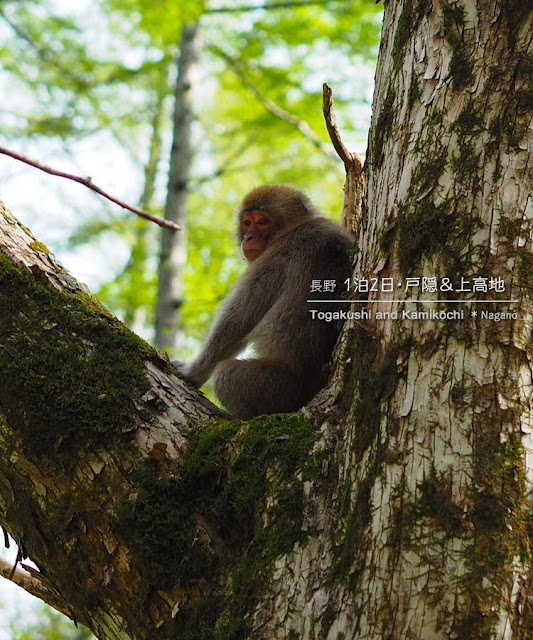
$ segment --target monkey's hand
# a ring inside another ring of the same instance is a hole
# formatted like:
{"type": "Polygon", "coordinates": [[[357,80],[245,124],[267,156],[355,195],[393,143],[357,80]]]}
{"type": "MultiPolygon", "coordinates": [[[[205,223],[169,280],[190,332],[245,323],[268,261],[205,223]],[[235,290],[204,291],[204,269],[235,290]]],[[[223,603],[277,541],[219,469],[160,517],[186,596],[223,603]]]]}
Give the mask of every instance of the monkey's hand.
{"type": "Polygon", "coordinates": [[[194,386],[199,387],[203,384],[204,381],[195,375],[195,373],[191,365],[186,365],[182,362],[178,360],[174,360],[170,362],[174,368],[180,373],[181,377],[194,386]]]}

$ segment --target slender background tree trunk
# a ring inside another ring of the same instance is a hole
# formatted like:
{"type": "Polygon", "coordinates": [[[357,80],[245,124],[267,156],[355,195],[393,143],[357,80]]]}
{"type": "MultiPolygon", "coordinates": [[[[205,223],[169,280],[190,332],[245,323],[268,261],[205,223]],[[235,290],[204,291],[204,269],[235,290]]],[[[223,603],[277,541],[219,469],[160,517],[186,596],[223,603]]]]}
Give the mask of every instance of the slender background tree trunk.
{"type": "MultiPolygon", "coordinates": [[[[131,283],[130,289],[133,295],[127,297],[127,301],[124,305],[124,323],[139,335],[147,325],[146,306],[138,304],[138,283],[143,281],[143,275],[146,271],[146,263],[149,257],[148,247],[150,246],[149,238],[153,238],[155,229],[143,219],[139,218],[130,222],[134,229],[129,260],[121,277],[131,283]]],[[[152,116],[150,124],[151,131],[148,158],[144,166],[144,176],[143,189],[139,202],[139,207],[147,211],[154,210],[154,195],[156,187],[156,175],[161,156],[162,139],[163,135],[165,92],[162,85],[154,88],[154,92],[152,108],[152,116]]]]}
{"type": "Polygon", "coordinates": [[[179,328],[179,310],[182,303],[182,289],[183,269],[186,259],[186,225],[188,186],[192,161],[191,130],[193,118],[191,91],[193,70],[197,55],[198,23],[184,25],[181,35],[173,119],[173,137],[170,161],[168,189],[165,210],[165,218],[177,223],[181,228],[180,233],[164,229],[162,233],[160,262],[158,272],[159,276],[155,327],[155,345],[161,348],[172,348],[176,346],[176,339],[179,328]]]}

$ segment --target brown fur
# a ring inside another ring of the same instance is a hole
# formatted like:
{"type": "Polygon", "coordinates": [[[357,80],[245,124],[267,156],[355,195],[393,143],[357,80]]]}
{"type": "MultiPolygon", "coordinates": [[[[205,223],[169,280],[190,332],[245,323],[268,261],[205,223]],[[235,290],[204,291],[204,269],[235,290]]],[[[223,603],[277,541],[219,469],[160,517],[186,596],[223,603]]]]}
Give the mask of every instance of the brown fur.
{"type": "Polygon", "coordinates": [[[182,371],[186,378],[200,387],[213,372],[215,393],[227,409],[237,417],[248,419],[260,414],[293,411],[304,405],[319,388],[323,378],[323,367],[329,360],[339,329],[336,323],[312,319],[310,310],[331,311],[339,307],[333,303],[309,304],[307,298],[338,298],[344,290],[344,282],[350,275],[350,238],[337,226],[321,217],[306,195],[295,189],[279,185],[266,185],[253,190],[244,198],[238,214],[259,210],[273,217],[276,226],[268,239],[266,249],[248,268],[228,297],[212,328],[204,347],[197,359],[182,371]],[[337,286],[333,293],[309,293],[312,280],[336,280],[337,286]],[[256,354],[254,359],[234,360],[235,356],[249,343],[253,343],[256,354]]]}

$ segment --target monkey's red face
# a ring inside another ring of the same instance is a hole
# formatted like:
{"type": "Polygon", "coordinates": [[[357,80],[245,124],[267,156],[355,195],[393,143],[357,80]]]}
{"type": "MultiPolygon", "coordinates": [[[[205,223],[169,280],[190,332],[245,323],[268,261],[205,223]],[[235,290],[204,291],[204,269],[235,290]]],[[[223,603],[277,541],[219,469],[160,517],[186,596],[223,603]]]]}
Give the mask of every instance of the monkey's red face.
{"type": "Polygon", "coordinates": [[[242,238],[241,249],[246,260],[250,262],[254,261],[265,249],[268,238],[274,227],[274,221],[272,217],[260,211],[244,212],[240,219],[240,225],[242,238]]]}

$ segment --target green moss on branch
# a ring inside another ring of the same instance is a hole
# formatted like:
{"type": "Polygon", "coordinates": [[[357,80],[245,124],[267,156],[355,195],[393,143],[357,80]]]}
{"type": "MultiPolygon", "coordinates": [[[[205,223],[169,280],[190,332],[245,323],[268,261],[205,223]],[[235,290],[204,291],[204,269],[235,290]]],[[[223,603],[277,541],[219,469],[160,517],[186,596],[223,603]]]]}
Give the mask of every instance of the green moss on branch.
{"type": "Polygon", "coordinates": [[[0,401],[9,427],[15,430],[25,449],[52,459],[60,451],[65,453],[63,462],[68,462],[69,455],[81,444],[105,436],[118,436],[131,427],[132,417],[137,414],[136,401],[148,389],[144,361],[154,356],[151,348],[125,328],[88,295],[81,292],[65,294],[38,281],[33,275],[15,266],[5,257],[0,255],[0,401]]]}
{"type": "Polygon", "coordinates": [[[296,544],[304,544],[309,533],[303,529],[303,482],[315,476],[321,467],[321,451],[312,451],[319,434],[301,415],[262,416],[242,426],[238,421],[220,421],[207,426],[192,435],[181,479],[161,477],[154,462],[150,462],[132,475],[133,496],[123,501],[117,514],[116,531],[143,560],[139,567],[142,583],[160,585],[163,590],[180,595],[187,604],[174,619],[153,637],[208,638],[230,640],[247,637],[252,612],[257,599],[267,588],[273,562],[277,557],[291,552],[296,544]],[[218,572],[230,576],[230,584],[213,584],[213,576],[218,572]],[[204,610],[211,614],[198,626],[204,610]]]}

